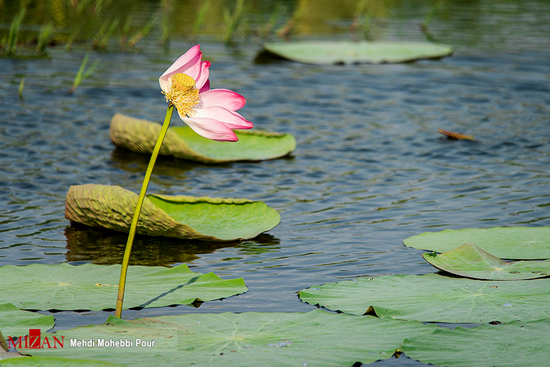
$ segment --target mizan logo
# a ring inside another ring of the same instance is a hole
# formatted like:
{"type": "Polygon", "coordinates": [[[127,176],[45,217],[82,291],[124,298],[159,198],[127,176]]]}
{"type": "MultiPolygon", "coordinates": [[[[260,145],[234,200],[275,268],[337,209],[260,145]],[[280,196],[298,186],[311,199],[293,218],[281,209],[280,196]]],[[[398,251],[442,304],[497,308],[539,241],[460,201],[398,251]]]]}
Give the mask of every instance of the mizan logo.
{"type": "Polygon", "coordinates": [[[47,336],[41,337],[41,329],[29,329],[29,334],[26,336],[16,337],[16,341],[10,335],[7,340],[8,348],[27,348],[31,349],[54,348],[64,348],[64,335],[59,338],[55,336],[47,336]]]}

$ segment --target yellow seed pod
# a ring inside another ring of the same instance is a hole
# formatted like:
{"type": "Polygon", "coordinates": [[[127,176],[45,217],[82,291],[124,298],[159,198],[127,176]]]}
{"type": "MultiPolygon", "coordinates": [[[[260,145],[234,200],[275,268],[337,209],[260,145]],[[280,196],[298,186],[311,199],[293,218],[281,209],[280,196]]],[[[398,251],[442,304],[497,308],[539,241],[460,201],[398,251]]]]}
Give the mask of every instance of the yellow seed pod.
{"type": "Polygon", "coordinates": [[[182,73],[178,73],[172,76],[172,80],[174,87],[181,91],[186,91],[192,89],[196,84],[195,80],[193,78],[186,74],[182,73]]]}

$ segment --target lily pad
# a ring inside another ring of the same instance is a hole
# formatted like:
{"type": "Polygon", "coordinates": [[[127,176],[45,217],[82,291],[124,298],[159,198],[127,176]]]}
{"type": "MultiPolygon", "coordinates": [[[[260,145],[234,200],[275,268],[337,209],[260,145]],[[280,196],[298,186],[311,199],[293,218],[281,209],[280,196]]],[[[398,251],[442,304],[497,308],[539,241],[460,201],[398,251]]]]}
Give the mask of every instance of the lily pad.
{"type": "Polygon", "coordinates": [[[456,249],[439,255],[435,253],[424,253],[423,258],[435,267],[444,271],[454,274],[475,279],[494,280],[522,280],[546,277],[550,274],[550,261],[521,261],[507,262],[484,251],[477,246],[472,244],[466,244],[456,249]]]}
{"type": "Polygon", "coordinates": [[[325,41],[298,41],[296,42],[277,42],[264,44],[264,48],[268,51],[280,57],[299,62],[311,64],[346,64],[369,63],[375,64],[386,63],[399,63],[408,62],[420,59],[439,58],[453,54],[451,46],[427,43],[393,42],[379,42],[325,41]]]}
{"type": "Polygon", "coordinates": [[[11,358],[6,360],[2,360],[2,367],[6,366],[45,367],[104,367],[125,366],[121,364],[116,364],[104,361],[98,361],[78,359],[71,359],[51,357],[21,357],[17,358],[11,358]]]}
{"type": "Polygon", "coordinates": [[[550,289],[550,279],[541,279],[526,281],[503,282],[485,281],[449,277],[436,274],[408,275],[384,276],[332,283],[313,287],[300,291],[299,295],[302,301],[327,308],[355,315],[374,315],[382,317],[430,322],[473,323],[485,323],[493,321],[507,322],[515,320],[530,321],[550,317],[550,308],[548,304],[548,289],[550,289]]]}
{"type": "Polygon", "coordinates": [[[438,327],[414,322],[383,320],[372,317],[358,317],[334,314],[319,310],[315,310],[308,313],[253,313],[191,314],[145,318],[125,322],[111,316],[105,325],[96,325],[60,331],[52,335],[64,336],[66,340],[86,340],[95,339],[96,347],[86,348],[66,347],[62,349],[24,349],[25,353],[40,356],[51,356],[83,358],[107,361],[129,365],[151,365],[174,366],[188,365],[203,366],[318,366],[350,366],[359,361],[366,364],[381,359],[389,358],[407,337],[430,334],[438,327]],[[126,348],[101,348],[96,345],[100,340],[133,341],[133,346],[126,348]],[[137,339],[150,341],[150,347],[136,347],[137,339]]]}
{"type": "MultiPolygon", "coordinates": [[[[88,264],[75,266],[64,263],[59,265],[51,265],[35,264],[24,266],[7,265],[0,268],[0,277],[3,281],[0,302],[10,302],[18,307],[26,309],[48,310],[52,309],[63,310],[101,310],[113,308],[116,302],[121,265],[100,265],[88,264]]],[[[232,296],[248,291],[242,278],[227,280],[222,279],[212,273],[202,274],[193,272],[183,264],[172,268],[139,266],[129,266],[128,271],[128,280],[125,292],[124,308],[141,307],[159,307],[177,304],[189,305],[201,301],[208,301],[232,296]]]]}
{"type": "Polygon", "coordinates": [[[550,259],[550,227],[493,227],[495,228],[477,229],[447,230],[436,232],[428,232],[405,239],[403,243],[407,246],[419,249],[440,252],[440,253],[450,251],[467,243],[474,244],[495,256],[506,259],[550,259]]]}
{"type": "Polygon", "coordinates": [[[0,304],[0,329],[5,338],[26,335],[29,331],[29,329],[39,329],[43,331],[46,331],[52,328],[55,323],[53,316],[41,315],[42,314],[27,311],[23,311],[16,307],[10,303],[6,303],[4,304],[0,304]]]}
{"type": "Polygon", "coordinates": [[[47,331],[53,327],[55,322],[53,316],[44,315],[32,312],[20,310],[19,308],[10,303],[6,303],[4,304],[0,304],[0,329],[5,338],[26,335],[30,329],[39,329],[43,331],[47,331]]]}
{"type": "MultiPolygon", "coordinates": [[[[285,156],[292,152],[296,147],[295,138],[290,134],[284,134],[255,130],[235,130],[239,142],[224,142],[214,141],[200,136],[187,126],[169,128],[160,150],[159,154],[210,164],[238,161],[256,161],[273,159],[285,156]]],[[[132,151],[143,153],[152,153],[162,125],[145,120],[134,118],[117,113],[112,118],[110,130],[110,137],[114,144],[132,151]]]]}
{"type": "MultiPolygon", "coordinates": [[[[233,241],[253,238],[263,232],[274,228],[280,221],[279,213],[262,202],[243,199],[231,199],[184,196],[148,195],[144,201],[137,227],[137,233],[146,235],[172,237],[184,239],[210,241],[233,241]]],[[[139,195],[120,187],[88,184],[70,187],[66,198],[65,217],[71,221],[94,227],[101,227],[128,233],[139,195]]]]}
{"type": "Polygon", "coordinates": [[[468,367],[484,367],[501,366],[536,367],[548,365],[548,335],[550,335],[550,318],[529,322],[514,321],[509,323],[497,325],[484,325],[473,328],[463,328],[459,327],[452,330],[442,328],[436,330],[430,335],[406,339],[403,344],[403,349],[406,355],[421,362],[434,364],[439,366],[468,367]]]}

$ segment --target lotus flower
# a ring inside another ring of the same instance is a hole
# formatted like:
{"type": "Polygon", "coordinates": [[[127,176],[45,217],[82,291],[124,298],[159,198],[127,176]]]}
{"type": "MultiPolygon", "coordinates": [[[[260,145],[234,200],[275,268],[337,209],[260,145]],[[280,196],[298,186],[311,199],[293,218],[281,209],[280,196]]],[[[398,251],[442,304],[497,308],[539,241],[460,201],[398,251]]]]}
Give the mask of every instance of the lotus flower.
{"type": "Polygon", "coordinates": [[[238,139],[232,129],[251,129],[254,125],[235,111],[243,107],[246,101],[240,94],[226,89],[210,89],[209,74],[209,68],[211,64],[209,61],[202,61],[202,54],[199,44],[190,49],[170,66],[159,79],[159,84],[169,103],[174,105],[181,119],[198,134],[209,139],[220,141],[237,141],[238,139]]]}

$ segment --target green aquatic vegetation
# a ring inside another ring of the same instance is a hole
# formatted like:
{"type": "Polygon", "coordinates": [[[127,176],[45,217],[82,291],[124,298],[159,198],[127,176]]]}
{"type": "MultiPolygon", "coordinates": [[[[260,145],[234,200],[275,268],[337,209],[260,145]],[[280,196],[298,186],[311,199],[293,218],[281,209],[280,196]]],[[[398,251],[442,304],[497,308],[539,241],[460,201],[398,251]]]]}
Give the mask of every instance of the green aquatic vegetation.
{"type": "Polygon", "coordinates": [[[499,282],[450,277],[436,274],[410,275],[382,276],[372,278],[361,278],[354,281],[344,281],[311,287],[299,292],[300,300],[332,310],[336,310],[355,315],[371,314],[379,317],[430,322],[473,323],[486,323],[494,321],[507,322],[515,320],[532,321],[550,316],[550,310],[547,303],[550,279],[539,279],[524,281],[499,282]]]}
{"type": "Polygon", "coordinates": [[[237,0],[234,8],[232,13],[228,8],[224,7],[223,11],[224,29],[222,38],[225,43],[229,43],[233,42],[233,38],[235,33],[242,24],[244,20],[245,6],[244,0],[237,0]]]}
{"type": "Polygon", "coordinates": [[[154,15],[145,25],[144,27],[140,29],[137,33],[132,36],[127,43],[129,47],[135,47],[136,44],[149,34],[154,25],[158,22],[158,16],[154,15]]]}
{"type": "Polygon", "coordinates": [[[108,7],[110,3],[113,0],[95,0],[91,7],[96,15],[98,15],[102,12],[103,8],[104,7],[108,7]]]}
{"type": "Polygon", "coordinates": [[[50,23],[49,23],[41,28],[38,36],[36,49],[38,53],[47,56],[47,51],[46,47],[50,41],[52,37],[53,25],[50,23]]]}
{"type": "Polygon", "coordinates": [[[193,34],[195,38],[200,31],[206,19],[206,16],[210,7],[210,1],[205,1],[202,5],[197,13],[193,26],[193,34]]]}
{"type": "Polygon", "coordinates": [[[87,63],[89,58],[89,53],[87,53],[84,58],[78,71],[76,75],[72,86],[69,90],[69,93],[72,94],[80,84],[96,70],[100,63],[100,60],[95,60],[93,64],[87,69],[86,68],[87,63]]]}
{"type": "Polygon", "coordinates": [[[99,48],[100,41],[101,41],[108,29],[110,23],[112,24],[111,20],[109,19],[104,19],[100,27],[95,34],[95,35],[92,41],[92,48],[96,48],[95,49],[99,48]]]}
{"type": "MultiPolygon", "coordinates": [[[[54,317],[49,315],[44,315],[37,313],[22,310],[10,303],[0,304],[0,322],[1,330],[5,338],[26,335],[30,329],[39,329],[44,332],[50,330],[54,325],[54,317]]],[[[0,340],[0,345],[2,345],[1,338],[0,340]]]]}
{"type": "Polygon", "coordinates": [[[111,21],[107,19],[104,21],[100,29],[96,35],[92,43],[92,48],[104,50],[107,49],[108,44],[110,40],[118,26],[119,22],[119,18],[116,18],[111,21]]]}
{"type": "Polygon", "coordinates": [[[18,90],[18,95],[21,100],[23,99],[23,93],[25,81],[25,77],[23,76],[21,79],[18,90]]]}
{"type": "Polygon", "coordinates": [[[104,361],[100,361],[86,360],[78,358],[71,359],[52,357],[27,357],[19,356],[21,357],[2,360],[2,366],[13,366],[36,367],[72,367],[76,366],[81,367],[106,367],[125,366],[121,364],[116,364],[104,361]]]}
{"type": "Polygon", "coordinates": [[[72,339],[83,340],[116,340],[125,339],[134,341],[134,347],[126,348],[73,348],[32,350],[24,349],[25,353],[37,356],[53,356],[67,358],[84,358],[130,365],[152,365],[181,366],[183,360],[187,365],[204,366],[318,366],[350,366],[358,361],[366,364],[391,357],[401,346],[402,341],[406,338],[420,337],[431,334],[438,327],[412,322],[334,314],[319,310],[306,313],[264,313],[252,312],[236,314],[232,313],[210,314],[191,314],[145,318],[128,321],[110,317],[105,325],[95,325],[59,331],[52,335],[65,336],[65,340],[72,339]],[[150,343],[154,342],[154,347],[135,347],[137,339],[150,343]]]}
{"type": "Polygon", "coordinates": [[[26,6],[22,6],[18,12],[15,16],[11,24],[7,38],[2,42],[3,53],[8,56],[14,56],[17,54],[19,33],[21,25],[26,13],[26,6]]]}
{"type": "Polygon", "coordinates": [[[288,21],[276,30],[275,32],[278,37],[287,40],[289,40],[291,34],[293,30],[296,25],[300,20],[308,11],[304,8],[300,7],[296,7],[294,12],[288,21]]]}
{"type": "MultiPolygon", "coordinates": [[[[94,0],[79,0],[76,4],[76,13],[80,15],[91,10],[94,0]]],[[[97,7],[94,7],[95,10],[91,13],[97,15],[97,7]]]]}
{"type": "Polygon", "coordinates": [[[299,62],[311,64],[342,64],[371,63],[375,64],[384,63],[397,63],[408,62],[421,59],[439,58],[453,54],[450,46],[427,43],[397,42],[372,42],[332,41],[296,41],[294,42],[283,42],[265,43],[264,48],[271,53],[283,58],[299,62]]]}
{"type": "Polygon", "coordinates": [[[546,277],[550,274],[550,260],[542,261],[521,261],[507,262],[484,251],[477,246],[472,244],[466,244],[456,249],[449,251],[439,255],[428,253],[423,254],[424,259],[437,268],[450,273],[461,276],[470,278],[488,280],[522,280],[546,277]]]}
{"type": "Polygon", "coordinates": [[[171,9],[171,0],[161,0],[160,5],[160,31],[159,42],[167,52],[170,47],[170,37],[172,33],[173,26],[170,22],[170,14],[172,14],[171,9]]]}
{"type": "Polygon", "coordinates": [[[370,30],[371,23],[371,19],[370,15],[366,12],[367,4],[368,0],[358,0],[353,20],[350,26],[350,32],[352,36],[354,41],[358,41],[357,33],[361,29],[366,40],[371,41],[370,30]]]}
{"type": "Polygon", "coordinates": [[[495,227],[491,228],[475,228],[456,230],[445,230],[438,232],[427,232],[404,239],[404,245],[418,249],[441,252],[439,253],[450,251],[468,243],[474,244],[483,250],[497,257],[504,259],[515,259],[519,260],[540,259],[550,259],[550,227],[495,227]]]}
{"type": "MultiPolygon", "coordinates": [[[[158,195],[148,195],[143,199],[140,219],[136,225],[136,233],[146,235],[171,237],[191,240],[214,241],[219,242],[240,240],[253,238],[263,232],[273,228],[281,222],[279,213],[262,202],[243,199],[229,199],[202,197],[158,195]]],[[[134,193],[117,186],[89,185],[71,186],[67,194],[65,215],[70,221],[96,227],[101,227],[128,233],[130,229],[134,210],[139,197],[134,193]]]]}
{"type": "MultiPolygon", "coordinates": [[[[87,264],[76,266],[64,263],[57,265],[34,264],[25,266],[15,266],[9,265],[0,267],[0,277],[4,282],[0,298],[0,303],[9,302],[19,308],[37,310],[93,310],[98,311],[111,308],[118,291],[118,283],[121,265],[101,265],[87,264]]],[[[212,273],[202,274],[193,272],[184,264],[172,268],[144,266],[130,266],[127,271],[132,280],[132,286],[125,292],[125,308],[142,307],[160,307],[178,304],[191,305],[236,295],[248,291],[242,278],[225,280],[212,273]]]]}
{"type": "Polygon", "coordinates": [[[84,27],[84,23],[80,23],[76,28],[72,30],[70,34],[68,36],[65,45],[65,50],[68,51],[72,49],[72,46],[75,40],[81,33],[84,27]]]}
{"type": "Polygon", "coordinates": [[[124,23],[121,28],[120,33],[119,46],[121,50],[125,49],[127,43],[127,39],[130,29],[132,23],[132,19],[133,19],[131,15],[128,15],[125,20],[124,23]]]}
{"type": "Polygon", "coordinates": [[[439,366],[466,367],[513,366],[522,367],[536,367],[548,365],[548,335],[550,335],[550,319],[547,318],[530,322],[512,321],[508,323],[496,325],[484,325],[473,328],[466,328],[458,327],[452,330],[442,328],[434,330],[431,334],[406,339],[403,343],[403,350],[406,355],[413,359],[439,366]]]}
{"type": "Polygon", "coordinates": [[[275,8],[270,14],[268,20],[265,24],[258,26],[258,32],[259,36],[263,38],[268,38],[279,21],[284,15],[287,11],[287,7],[283,4],[278,2],[275,6],[275,8]]]}
{"type": "Polygon", "coordinates": [[[447,2],[447,0],[439,0],[434,3],[434,4],[424,19],[420,26],[421,31],[425,34],[426,38],[431,42],[433,42],[434,38],[430,31],[429,32],[428,28],[430,24],[437,14],[441,9],[447,2]]]}
{"type": "MultiPolygon", "coordinates": [[[[202,137],[187,126],[169,128],[159,154],[173,156],[178,158],[212,164],[236,161],[255,161],[279,158],[290,154],[296,148],[296,139],[290,134],[281,134],[272,132],[240,130],[236,132],[239,141],[230,143],[215,141],[202,137]]],[[[160,125],[149,121],[134,118],[117,113],[112,119],[110,129],[110,136],[113,143],[118,146],[139,153],[151,153],[153,149],[153,142],[160,130],[160,125]]]]}

